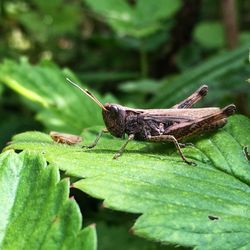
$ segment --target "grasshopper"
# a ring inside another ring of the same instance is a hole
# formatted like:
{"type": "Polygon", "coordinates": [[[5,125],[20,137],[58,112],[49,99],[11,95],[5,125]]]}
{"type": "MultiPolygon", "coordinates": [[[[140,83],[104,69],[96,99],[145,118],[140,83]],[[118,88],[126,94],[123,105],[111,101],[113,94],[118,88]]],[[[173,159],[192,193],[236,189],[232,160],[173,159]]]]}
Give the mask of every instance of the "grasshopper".
{"type": "Polygon", "coordinates": [[[192,108],[192,106],[204,97],[208,91],[208,85],[203,85],[192,94],[181,102],[168,109],[136,109],[122,106],[118,104],[111,104],[107,103],[104,105],[92,94],[87,90],[82,89],[81,87],[67,78],[69,82],[78,88],[95,102],[102,110],[102,114],[106,129],[101,130],[93,143],[84,147],[91,148],[95,147],[104,132],[108,132],[114,136],[120,138],[124,138],[126,133],[129,136],[125,142],[113,157],[115,159],[122,155],[129,141],[134,140],[154,142],[173,142],[175,145],[183,161],[189,164],[193,164],[193,162],[186,159],[181,148],[186,145],[178,142],[184,140],[190,137],[206,132],[212,131],[222,127],[227,123],[227,117],[235,114],[236,107],[233,103],[221,109],[217,107],[197,108],[192,108]]]}

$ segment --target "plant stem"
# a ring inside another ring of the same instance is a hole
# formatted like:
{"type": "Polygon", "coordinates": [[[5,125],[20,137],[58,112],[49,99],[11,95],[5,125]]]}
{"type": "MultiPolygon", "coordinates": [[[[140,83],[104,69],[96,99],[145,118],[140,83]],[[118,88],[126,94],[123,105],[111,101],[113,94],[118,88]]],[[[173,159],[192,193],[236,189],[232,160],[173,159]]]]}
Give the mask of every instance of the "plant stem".
{"type": "Polygon", "coordinates": [[[233,49],[237,46],[238,42],[238,30],[236,17],[235,2],[234,0],[221,0],[222,11],[223,17],[223,23],[225,31],[227,46],[229,49],[233,49]]]}

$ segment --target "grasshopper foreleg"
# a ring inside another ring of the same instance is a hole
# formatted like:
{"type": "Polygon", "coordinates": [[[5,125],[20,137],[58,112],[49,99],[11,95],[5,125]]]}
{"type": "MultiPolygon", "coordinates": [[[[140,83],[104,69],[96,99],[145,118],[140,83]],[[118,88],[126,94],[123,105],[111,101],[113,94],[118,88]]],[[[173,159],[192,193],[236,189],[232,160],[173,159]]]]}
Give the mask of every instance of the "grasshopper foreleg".
{"type": "Polygon", "coordinates": [[[159,136],[150,136],[146,139],[149,141],[160,142],[160,141],[165,142],[163,141],[173,142],[175,145],[183,161],[190,165],[195,164],[194,162],[187,160],[183,153],[181,149],[181,147],[179,143],[176,138],[172,135],[161,135],[159,136]]]}
{"type": "Polygon", "coordinates": [[[134,134],[130,134],[128,137],[128,139],[126,141],[118,151],[113,157],[113,159],[116,159],[122,155],[129,141],[133,140],[134,138],[134,134]]]}
{"type": "Polygon", "coordinates": [[[108,133],[108,130],[105,128],[101,130],[94,141],[94,142],[89,145],[83,146],[81,147],[84,148],[90,148],[88,149],[93,148],[97,145],[97,144],[99,140],[103,134],[104,133],[108,133]]]}

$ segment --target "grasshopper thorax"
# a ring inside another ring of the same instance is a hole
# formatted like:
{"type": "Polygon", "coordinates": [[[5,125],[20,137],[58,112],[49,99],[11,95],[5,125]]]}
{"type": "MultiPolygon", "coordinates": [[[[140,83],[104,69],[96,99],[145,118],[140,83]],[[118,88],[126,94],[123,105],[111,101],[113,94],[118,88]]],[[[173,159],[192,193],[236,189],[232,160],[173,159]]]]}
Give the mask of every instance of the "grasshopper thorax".
{"type": "Polygon", "coordinates": [[[126,113],[124,109],[121,105],[107,103],[107,104],[104,105],[105,109],[102,110],[103,119],[105,123],[106,127],[111,134],[116,137],[123,137],[123,136],[125,133],[125,123],[126,113]]]}

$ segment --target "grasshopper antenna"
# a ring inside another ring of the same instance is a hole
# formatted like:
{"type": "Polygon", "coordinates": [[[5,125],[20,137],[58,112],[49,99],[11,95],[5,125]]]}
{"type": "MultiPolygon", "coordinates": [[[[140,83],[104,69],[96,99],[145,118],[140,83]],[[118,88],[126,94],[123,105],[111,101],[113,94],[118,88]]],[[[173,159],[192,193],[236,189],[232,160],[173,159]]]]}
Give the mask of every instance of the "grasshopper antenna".
{"type": "Polygon", "coordinates": [[[68,78],[66,78],[67,81],[79,89],[85,94],[93,100],[97,105],[103,109],[103,110],[108,111],[100,101],[91,93],[86,89],[85,90],[78,85],[68,78]]]}

